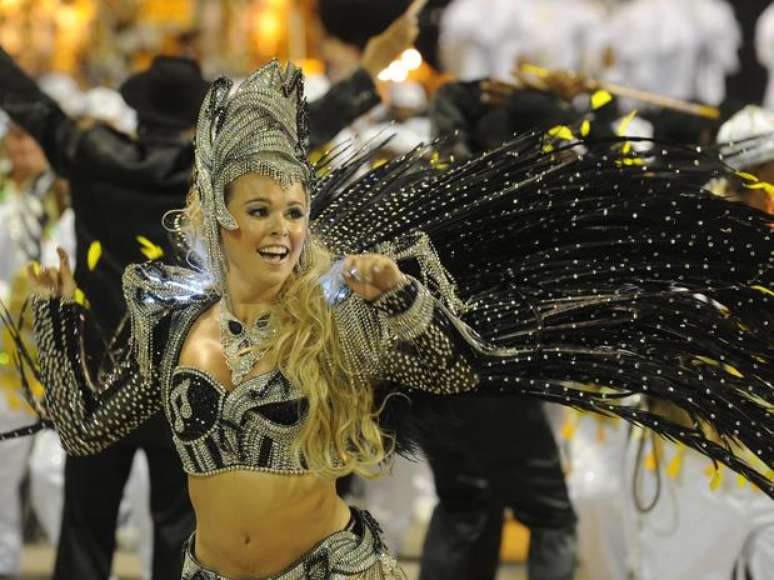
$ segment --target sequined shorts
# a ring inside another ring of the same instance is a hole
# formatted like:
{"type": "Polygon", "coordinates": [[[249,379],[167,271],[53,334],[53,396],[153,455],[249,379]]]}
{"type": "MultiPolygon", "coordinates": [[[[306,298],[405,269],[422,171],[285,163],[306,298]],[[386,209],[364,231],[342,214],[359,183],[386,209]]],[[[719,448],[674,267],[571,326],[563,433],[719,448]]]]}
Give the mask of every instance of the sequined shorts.
{"type": "MultiPolygon", "coordinates": [[[[377,580],[405,580],[405,576],[398,564],[396,559],[382,542],[382,531],[378,524],[367,511],[351,508],[351,520],[346,528],[327,537],[279,575],[253,580],[339,580],[348,579],[377,580]]],[[[185,547],[182,580],[230,580],[229,578],[203,566],[197,561],[193,551],[195,536],[191,535],[185,547]]]]}

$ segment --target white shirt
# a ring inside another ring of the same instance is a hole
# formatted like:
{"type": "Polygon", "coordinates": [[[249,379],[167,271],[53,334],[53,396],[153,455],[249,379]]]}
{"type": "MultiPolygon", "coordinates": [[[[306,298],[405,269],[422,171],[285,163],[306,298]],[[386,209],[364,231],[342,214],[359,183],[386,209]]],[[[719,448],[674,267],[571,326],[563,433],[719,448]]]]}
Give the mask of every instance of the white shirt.
{"type": "Polygon", "coordinates": [[[760,15],[756,28],[756,36],[755,40],[757,56],[761,64],[769,70],[769,80],[763,104],[765,108],[774,109],[774,2],[760,15]]]}
{"type": "Polygon", "coordinates": [[[512,78],[511,72],[520,56],[539,66],[577,70],[585,68],[587,40],[595,27],[601,24],[605,11],[599,3],[592,0],[455,0],[446,10],[442,18],[439,42],[442,60],[447,71],[463,80],[471,80],[489,77],[508,79],[512,78]]]}

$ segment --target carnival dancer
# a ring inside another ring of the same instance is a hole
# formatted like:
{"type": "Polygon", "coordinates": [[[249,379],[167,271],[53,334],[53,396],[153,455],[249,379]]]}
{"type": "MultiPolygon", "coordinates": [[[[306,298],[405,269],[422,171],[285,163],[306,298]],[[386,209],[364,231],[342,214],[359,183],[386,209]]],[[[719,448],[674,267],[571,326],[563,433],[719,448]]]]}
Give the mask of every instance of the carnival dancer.
{"type": "MultiPolygon", "coordinates": [[[[140,124],[138,140],[100,125],[85,130],[66,116],[52,100],[47,98],[4,52],[0,52],[0,106],[21,124],[25,125],[42,145],[55,170],[71,181],[78,242],[76,278],[90,305],[92,325],[85,334],[92,368],[97,368],[105,350],[103,338],[112,336],[126,310],[119,283],[123,268],[143,255],[161,257],[171,264],[175,253],[161,224],[165,212],[184,206],[193,162],[193,147],[185,133],[194,125],[196,113],[207,86],[194,60],[158,57],[149,70],[129,78],[122,87],[122,96],[138,112],[140,124]]],[[[159,414],[119,445],[91,457],[67,457],[65,507],[54,578],[107,579],[115,544],[114,528],[119,505],[136,449],[143,447],[149,460],[152,483],[151,509],[154,522],[154,577],[164,579],[180,575],[179,549],[193,527],[192,513],[185,489],[185,478],[163,419],[159,414]]],[[[309,139],[312,145],[323,144],[358,116],[379,102],[374,77],[411,43],[417,34],[414,16],[401,18],[381,35],[372,39],[358,69],[310,106],[309,139]]]]}

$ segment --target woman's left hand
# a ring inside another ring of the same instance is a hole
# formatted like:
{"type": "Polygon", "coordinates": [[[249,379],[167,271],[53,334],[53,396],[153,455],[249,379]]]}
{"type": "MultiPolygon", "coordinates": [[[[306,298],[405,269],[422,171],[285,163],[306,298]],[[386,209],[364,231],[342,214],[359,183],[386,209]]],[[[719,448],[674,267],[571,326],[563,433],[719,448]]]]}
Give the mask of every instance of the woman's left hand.
{"type": "Polygon", "coordinates": [[[393,260],[385,256],[376,254],[363,254],[361,255],[350,255],[345,258],[344,265],[344,279],[353,292],[370,301],[376,300],[383,294],[396,288],[405,282],[406,278],[393,260]]]}

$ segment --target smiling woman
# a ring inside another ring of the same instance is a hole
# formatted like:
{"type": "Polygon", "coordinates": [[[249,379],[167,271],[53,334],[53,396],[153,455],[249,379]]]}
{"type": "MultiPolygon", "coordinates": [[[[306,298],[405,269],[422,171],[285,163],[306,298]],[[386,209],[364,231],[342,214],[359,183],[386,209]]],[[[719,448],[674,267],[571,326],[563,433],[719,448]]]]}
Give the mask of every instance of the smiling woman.
{"type": "Polygon", "coordinates": [[[302,183],[296,182],[284,189],[269,177],[251,172],[235,180],[227,189],[226,196],[228,209],[237,222],[236,230],[223,230],[223,244],[227,267],[227,283],[232,292],[239,294],[239,301],[248,302],[263,294],[272,301],[290,273],[297,265],[308,235],[307,206],[307,194],[302,183]]]}

